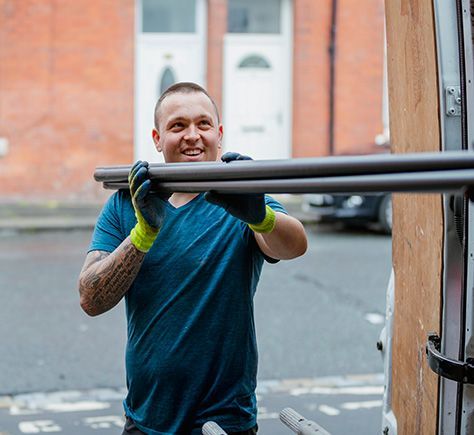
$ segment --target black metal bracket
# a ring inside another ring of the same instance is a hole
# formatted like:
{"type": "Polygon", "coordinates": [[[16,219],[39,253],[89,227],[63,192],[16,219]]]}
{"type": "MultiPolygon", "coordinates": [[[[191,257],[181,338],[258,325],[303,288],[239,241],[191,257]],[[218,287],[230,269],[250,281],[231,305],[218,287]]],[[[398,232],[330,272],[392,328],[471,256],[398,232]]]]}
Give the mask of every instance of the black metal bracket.
{"type": "Polygon", "coordinates": [[[428,363],[431,369],[440,376],[454,381],[459,383],[468,384],[474,384],[474,358],[468,358],[465,362],[451,359],[440,353],[441,343],[440,337],[434,333],[430,333],[428,336],[428,340],[426,346],[426,351],[428,363]]]}

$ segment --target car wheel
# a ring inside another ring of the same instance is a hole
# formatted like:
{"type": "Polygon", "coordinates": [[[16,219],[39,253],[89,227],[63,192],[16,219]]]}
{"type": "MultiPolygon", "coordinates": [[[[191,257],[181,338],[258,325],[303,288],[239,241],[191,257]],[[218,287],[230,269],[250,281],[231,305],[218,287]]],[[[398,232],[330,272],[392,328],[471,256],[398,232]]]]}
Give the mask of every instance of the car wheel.
{"type": "Polygon", "coordinates": [[[380,204],[378,214],[378,220],[380,225],[383,232],[387,234],[391,234],[392,230],[392,200],[391,195],[385,195],[380,204]]]}

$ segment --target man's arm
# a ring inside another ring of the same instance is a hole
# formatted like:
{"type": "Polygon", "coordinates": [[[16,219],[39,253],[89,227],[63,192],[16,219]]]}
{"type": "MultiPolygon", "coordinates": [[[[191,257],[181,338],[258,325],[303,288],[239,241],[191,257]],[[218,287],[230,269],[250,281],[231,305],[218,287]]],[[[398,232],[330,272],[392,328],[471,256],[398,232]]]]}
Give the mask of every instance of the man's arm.
{"type": "MultiPolygon", "coordinates": [[[[283,213],[274,211],[270,206],[265,204],[265,196],[261,194],[224,194],[211,191],[205,193],[205,199],[212,204],[218,205],[237,218],[248,224],[254,232],[256,241],[259,247],[264,254],[277,260],[295,258],[304,254],[307,248],[307,239],[303,225],[296,219],[283,213]]],[[[253,160],[249,157],[233,152],[227,152],[221,157],[222,161],[229,163],[234,161],[253,160]]]]}
{"type": "Polygon", "coordinates": [[[151,248],[158,235],[165,216],[165,207],[164,202],[150,191],[151,187],[148,171],[148,162],[137,161],[133,166],[129,175],[129,181],[132,204],[134,209],[137,222],[127,238],[111,253],[98,250],[92,251],[88,254],[79,279],[80,304],[84,311],[91,316],[99,315],[113,308],[122,298],[129,289],[137,275],[143,262],[145,255],[151,248]]]}
{"type": "Polygon", "coordinates": [[[103,313],[114,307],[122,298],[129,289],[137,274],[145,257],[145,253],[138,250],[127,237],[116,250],[111,253],[103,251],[91,251],[87,256],[79,278],[79,282],[80,304],[83,310],[90,316],[95,316],[103,313]]]}
{"type": "Polygon", "coordinates": [[[307,249],[307,240],[305,231],[303,225],[296,219],[290,216],[280,212],[275,212],[275,225],[272,231],[268,233],[254,233],[256,241],[262,252],[269,257],[282,260],[295,258],[304,254],[307,249]]]}

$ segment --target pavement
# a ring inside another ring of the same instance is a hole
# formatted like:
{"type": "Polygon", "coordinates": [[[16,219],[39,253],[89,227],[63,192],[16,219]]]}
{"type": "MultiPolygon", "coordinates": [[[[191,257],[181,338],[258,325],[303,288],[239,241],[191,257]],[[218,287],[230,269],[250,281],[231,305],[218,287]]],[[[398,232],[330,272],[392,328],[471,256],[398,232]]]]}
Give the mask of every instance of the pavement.
{"type": "MultiPolygon", "coordinates": [[[[39,231],[89,229],[93,228],[102,207],[103,203],[93,202],[69,202],[51,201],[35,202],[19,201],[17,202],[0,202],[0,231],[4,232],[39,231]]],[[[283,204],[290,214],[306,224],[315,223],[315,217],[309,213],[302,210],[302,196],[296,195],[271,195],[283,204]]]]}
{"type": "MultiPolygon", "coordinates": [[[[279,421],[279,415],[282,410],[290,408],[308,420],[318,422],[325,430],[312,424],[311,433],[348,433],[361,434],[380,433],[381,410],[383,403],[384,378],[382,374],[369,374],[365,375],[339,376],[316,378],[259,381],[257,388],[259,434],[288,435],[292,432],[279,421]]],[[[0,435],[17,435],[48,432],[72,435],[96,434],[111,435],[117,434],[124,424],[122,400],[126,393],[125,389],[102,388],[82,391],[75,390],[21,394],[14,396],[0,396],[0,435]]]]}
{"type": "Polygon", "coordinates": [[[18,202],[0,203],[0,231],[19,231],[54,230],[85,229],[93,228],[96,220],[101,209],[102,205],[98,203],[65,203],[53,201],[46,201],[42,202],[18,202]]]}

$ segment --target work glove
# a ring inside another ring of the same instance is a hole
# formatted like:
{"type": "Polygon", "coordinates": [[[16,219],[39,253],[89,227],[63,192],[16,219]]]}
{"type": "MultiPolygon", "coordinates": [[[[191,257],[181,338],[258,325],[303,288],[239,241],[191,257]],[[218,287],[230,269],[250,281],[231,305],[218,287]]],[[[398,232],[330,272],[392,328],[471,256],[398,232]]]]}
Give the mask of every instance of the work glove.
{"type": "Polygon", "coordinates": [[[131,168],[128,178],[132,202],[136,217],[137,223],[130,233],[130,238],[133,245],[140,251],[145,253],[149,251],[158,235],[164,219],[166,210],[164,200],[158,194],[150,192],[151,186],[148,170],[148,163],[144,161],[137,161],[131,168]]]}
{"type": "MultiPolygon", "coordinates": [[[[264,194],[221,194],[214,191],[210,191],[205,193],[205,199],[209,202],[223,208],[232,215],[248,224],[253,231],[263,233],[269,233],[274,229],[275,223],[275,211],[265,204],[265,199],[264,194]]],[[[227,152],[220,158],[223,162],[228,163],[240,160],[252,160],[250,157],[233,152],[227,152]]]]}

